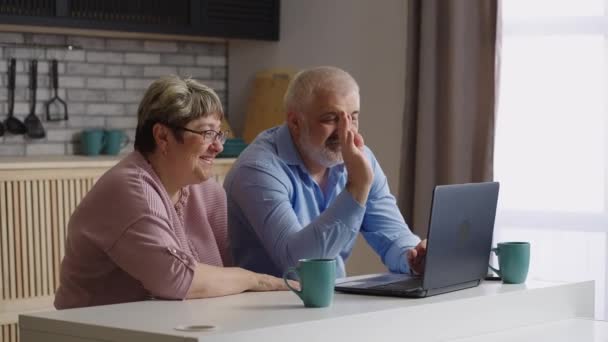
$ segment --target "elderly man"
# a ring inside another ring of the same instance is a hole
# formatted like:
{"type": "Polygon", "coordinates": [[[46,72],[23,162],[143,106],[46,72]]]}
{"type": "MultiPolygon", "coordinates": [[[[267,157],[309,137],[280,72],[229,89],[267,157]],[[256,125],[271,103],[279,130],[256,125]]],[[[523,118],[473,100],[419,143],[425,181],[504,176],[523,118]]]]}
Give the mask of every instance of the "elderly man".
{"type": "Polygon", "coordinates": [[[389,190],[387,179],[371,150],[364,145],[362,136],[358,133],[360,97],[357,83],[346,71],[333,67],[317,67],[298,73],[289,85],[284,101],[286,116],[285,124],[265,131],[243,152],[225,179],[224,186],[227,193],[229,237],[234,260],[237,265],[250,270],[279,276],[288,268],[304,258],[337,258],[337,277],[345,277],[345,262],[351,253],[358,233],[362,234],[390,271],[422,273],[427,241],[422,241],[409,230],[389,190]]]}

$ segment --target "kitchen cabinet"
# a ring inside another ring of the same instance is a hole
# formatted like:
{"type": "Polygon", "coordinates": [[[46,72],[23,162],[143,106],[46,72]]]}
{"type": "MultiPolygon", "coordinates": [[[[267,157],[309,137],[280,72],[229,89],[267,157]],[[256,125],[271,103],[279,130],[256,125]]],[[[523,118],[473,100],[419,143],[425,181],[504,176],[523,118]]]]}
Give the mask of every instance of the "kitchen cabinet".
{"type": "Polygon", "coordinates": [[[279,14],[280,0],[103,0],[0,0],[0,23],[16,25],[41,26],[134,32],[169,34],[226,38],[273,40],[279,40],[279,14]]]}
{"type": "MultiPolygon", "coordinates": [[[[72,213],[85,195],[103,173],[117,163],[120,159],[113,157],[98,157],[66,156],[65,157],[23,158],[0,158],[0,342],[17,342],[17,316],[22,313],[49,310],[53,309],[54,294],[59,284],[59,267],[64,254],[64,246],[67,224],[72,213]]],[[[221,183],[235,159],[216,159],[214,166],[215,180],[221,183]]]]}

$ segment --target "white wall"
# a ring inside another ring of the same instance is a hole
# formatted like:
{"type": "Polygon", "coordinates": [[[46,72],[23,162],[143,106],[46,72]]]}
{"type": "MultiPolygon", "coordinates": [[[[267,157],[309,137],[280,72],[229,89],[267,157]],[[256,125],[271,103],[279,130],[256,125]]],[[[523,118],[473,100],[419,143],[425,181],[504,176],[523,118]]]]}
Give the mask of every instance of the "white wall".
{"type": "MultiPolygon", "coordinates": [[[[355,77],[361,87],[361,105],[360,128],[367,144],[374,152],[388,178],[393,194],[397,195],[404,104],[405,78],[406,0],[282,0],[280,42],[233,41],[229,42],[228,65],[228,95],[230,123],[235,131],[242,132],[246,100],[251,88],[251,82],[256,72],[270,68],[303,68],[318,65],[332,65],[345,69],[355,77]]],[[[350,275],[381,270],[374,254],[359,244],[348,265],[350,275]]]]}

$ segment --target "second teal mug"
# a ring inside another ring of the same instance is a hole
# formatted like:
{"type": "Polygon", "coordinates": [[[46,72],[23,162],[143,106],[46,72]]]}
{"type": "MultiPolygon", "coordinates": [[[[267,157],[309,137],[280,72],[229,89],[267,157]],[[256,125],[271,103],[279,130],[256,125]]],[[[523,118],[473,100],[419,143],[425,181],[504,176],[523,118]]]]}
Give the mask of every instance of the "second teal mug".
{"type": "Polygon", "coordinates": [[[511,284],[517,284],[524,283],[528,274],[530,259],[530,242],[503,242],[497,244],[497,248],[493,248],[491,252],[495,252],[498,258],[499,269],[489,266],[493,271],[501,277],[504,283],[511,284]]]}
{"type": "Polygon", "coordinates": [[[105,133],[105,141],[103,149],[103,153],[109,155],[115,155],[119,154],[121,149],[125,147],[129,142],[128,136],[121,130],[107,130],[105,133]]]}
{"type": "Polygon", "coordinates": [[[300,297],[306,307],[329,307],[333,301],[336,272],[336,259],[300,259],[297,267],[289,267],[282,276],[287,286],[300,297]],[[290,273],[295,273],[300,283],[300,290],[295,289],[288,283],[287,278],[290,273]]]}

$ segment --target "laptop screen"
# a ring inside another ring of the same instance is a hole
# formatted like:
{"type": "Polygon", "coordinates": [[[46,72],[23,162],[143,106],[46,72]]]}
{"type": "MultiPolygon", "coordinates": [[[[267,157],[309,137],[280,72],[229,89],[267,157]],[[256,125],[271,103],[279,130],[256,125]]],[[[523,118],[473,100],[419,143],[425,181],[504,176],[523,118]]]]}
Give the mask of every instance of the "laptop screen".
{"type": "Polygon", "coordinates": [[[423,279],[423,287],[428,290],[476,280],[483,279],[487,273],[490,252],[491,248],[499,187],[499,182],[487,182],[485,183],[474,183],[436,186],[434,191],[429,220],[427,254],[425,262],[425,273],[423,279]]]}

